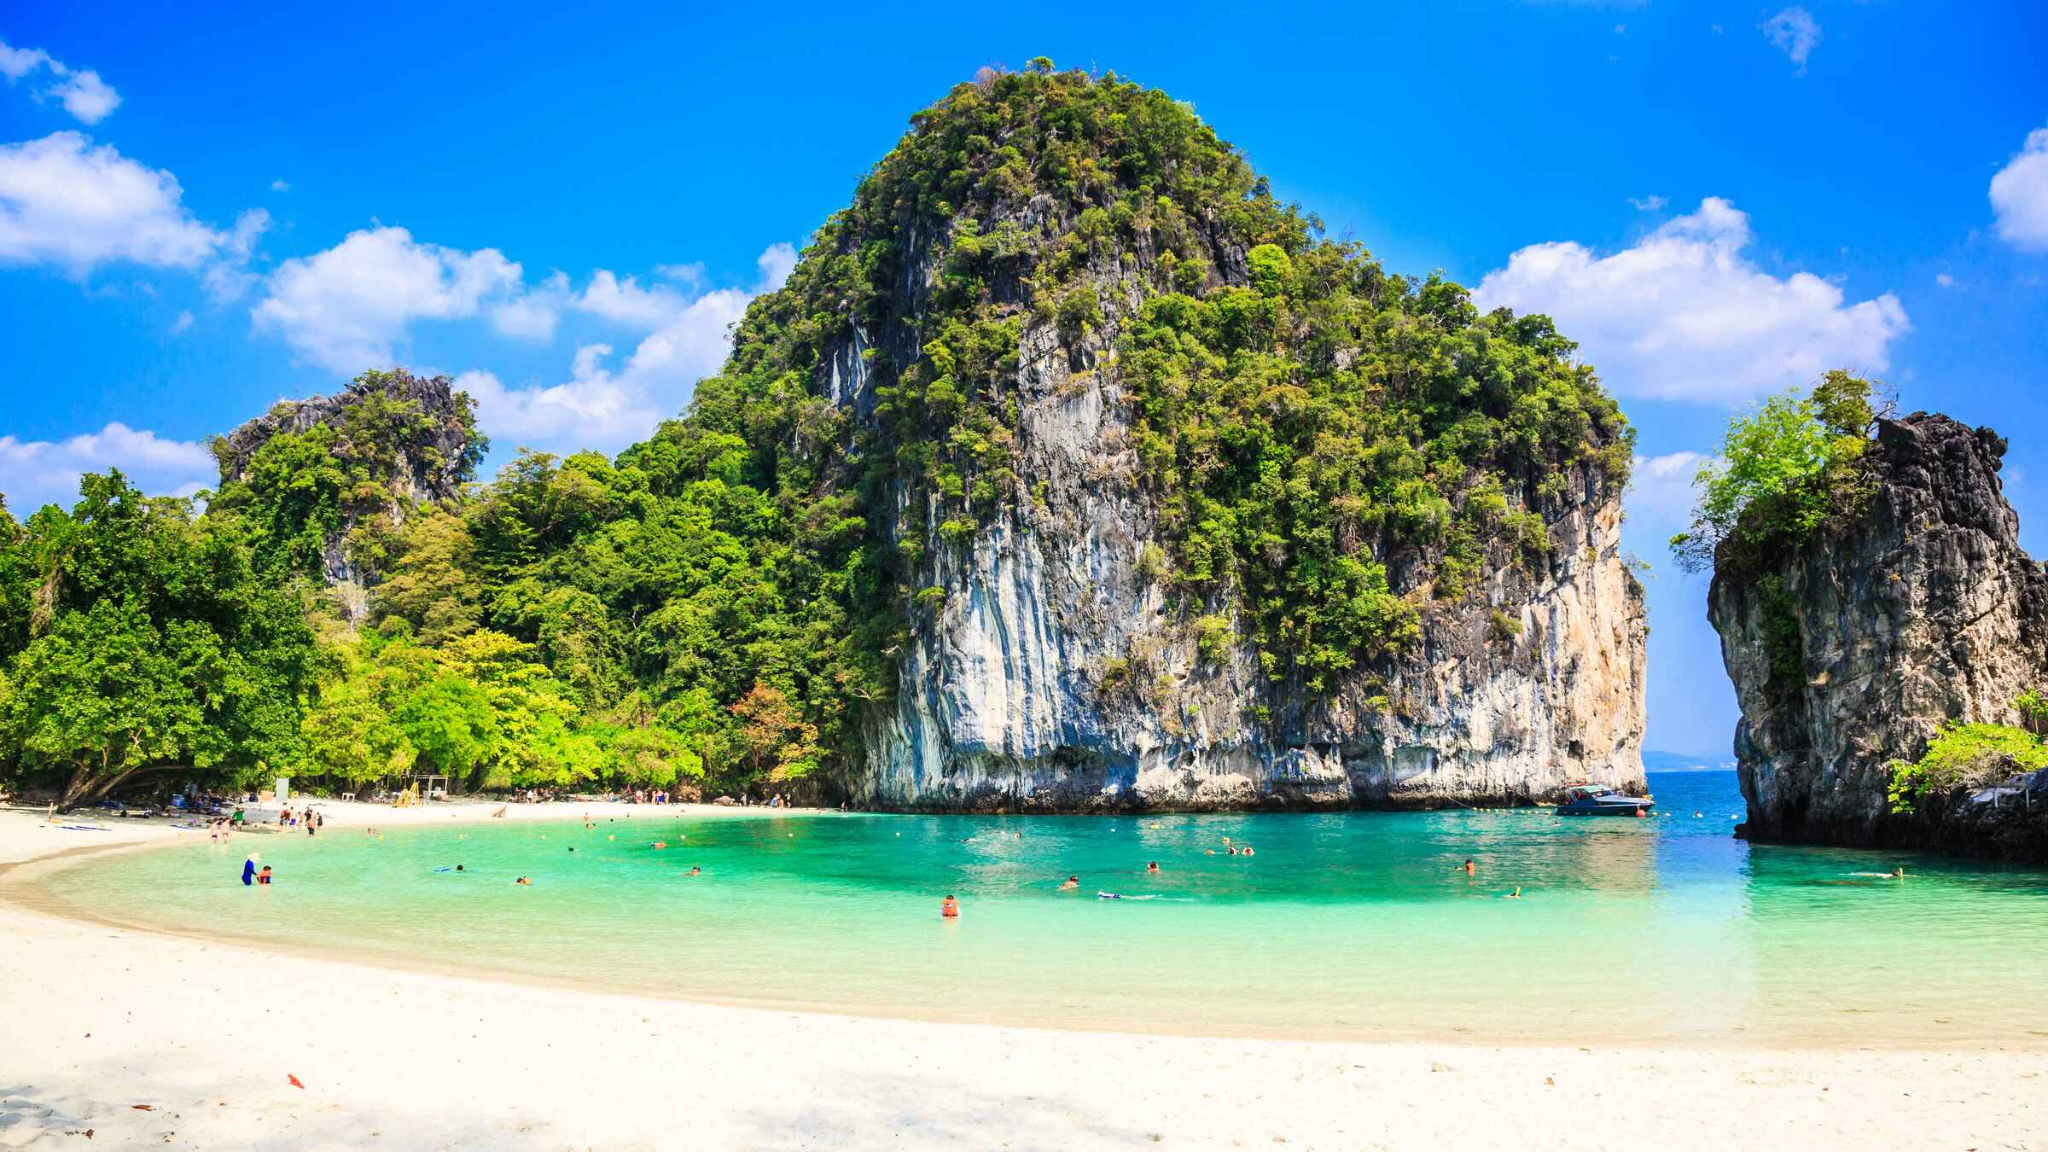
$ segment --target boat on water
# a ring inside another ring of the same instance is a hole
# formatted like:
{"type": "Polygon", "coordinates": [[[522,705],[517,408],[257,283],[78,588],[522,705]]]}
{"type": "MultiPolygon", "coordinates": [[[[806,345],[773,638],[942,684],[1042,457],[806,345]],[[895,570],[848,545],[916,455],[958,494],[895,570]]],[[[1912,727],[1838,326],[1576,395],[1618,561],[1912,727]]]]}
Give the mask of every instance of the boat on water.
{"type": "Polygon", "coordinates": [[[1565,800],[1556,807],[1556,814],[1563,816],[1610,816],[1643,817],[1656,806],[1650,797],[1630,797],[1610,787],[1587,784],[1577,784],[1567,787],[1565,800]]]}

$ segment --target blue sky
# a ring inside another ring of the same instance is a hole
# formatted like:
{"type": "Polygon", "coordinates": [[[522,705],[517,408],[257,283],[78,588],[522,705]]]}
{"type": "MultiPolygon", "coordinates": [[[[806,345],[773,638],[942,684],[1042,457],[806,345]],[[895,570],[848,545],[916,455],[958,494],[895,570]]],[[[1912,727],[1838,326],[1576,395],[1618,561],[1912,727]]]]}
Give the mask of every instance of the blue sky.
{"type": "Polygon", "coordinates": [[[201,442],[284,397],[323,391],[380,360],[456,374],[481,398],[500,461],[516,446],[618,448],[685,403],[693,380],[719,362],[725,326],[900,135],[909,115],[987,62],[1017,66],[1033,55],[1116,72],[1186,99],[1275,184],[1400,272],[1444,271],[1492,302],[1552,312],[1621,399],[1642,437],[1628,541],[1653,567],[1649,747],[1713,754],[1727,749],[1735,710],[1703,610],[1704,582],[1673,571],[1661,541],[1682,523],[1688,474],[1738,407],[1839,364],[1893,381],[1906,408],[1937,408],[2011,436],[2007,487],[2037,554],[2048,494],[2048,210],[2048,11],[2036,4],[1420,2],[1264,13],[1195,3],[1153,11],[1100,5],[1081,19],[1050,10],[804,8],[798,5],[569,7],[516,1],[462,14],[427,5],[359,4],[306,14],[268,5],[17,5],[0,12],[0,323],[8,402],[0,413],[0,487],[17,513],[68,494],[80,469],[119,466],[164,492],[211,480],[201,442]]]}

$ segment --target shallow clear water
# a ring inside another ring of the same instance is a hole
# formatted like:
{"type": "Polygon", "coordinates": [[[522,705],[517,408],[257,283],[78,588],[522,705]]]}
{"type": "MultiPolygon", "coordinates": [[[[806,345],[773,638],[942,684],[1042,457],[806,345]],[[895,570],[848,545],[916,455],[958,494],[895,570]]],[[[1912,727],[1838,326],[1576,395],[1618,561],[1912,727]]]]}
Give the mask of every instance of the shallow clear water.
{"type": "Polygon", "coordinates": [[[1741,803],[1731,772],[1652,774],[1663,818],[1564,820],[1543,811],[1034,818],[830,815],[681,819],[654,808],[630,819],[408,829],[239,838],[231,850],[204,846],[104,858],[52,875],[45,888],[76,907],[110,918],[492,975],[565,979],[601,987],[835,1010],[1010,1023],[1245,1035],[1688,1043],[2048,1044],[2048,874],[1879,853],[1751,846],[1730,837],[1741,803]],[[254,847],[278,874],[269,891],[239,884],[241,858],[254,847]],[[1223,836],[1255,846],[1253,858],[1223,855],[1223,836]],[[963,917],[941,922],[938,901],[958,894],[963,917]],[[1865,876],[1905,865],[1905,882],[1865,876]],[[1080,875],[1082,892],[1056,890],[1068,873],[1080,875]],[[1099,900],[1098,889],[1157,899],[1099,900]]]}

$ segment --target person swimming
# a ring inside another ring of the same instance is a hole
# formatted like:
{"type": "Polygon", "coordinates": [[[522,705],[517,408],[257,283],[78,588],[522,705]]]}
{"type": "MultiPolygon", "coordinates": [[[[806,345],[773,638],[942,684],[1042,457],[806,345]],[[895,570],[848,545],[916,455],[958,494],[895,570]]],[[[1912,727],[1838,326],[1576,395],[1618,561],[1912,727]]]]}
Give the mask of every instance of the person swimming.
{"type": "Polygon", "coordinates": [[[1513,892],[1502,897],[1508,899],[1522,899],[1522,889],[1518,885],[1513,892]]]}
{"type": "Polygon", "coordinates": [[[948,894],[943,898],[941,909],[942,918],[950,919],[959,917],[959,910],[958,903],[954,895],[948,894]]]}
{"type": "Polygon", "coordinates": [[[521,876],[514,881],[515,885],[531,886],[531,879],[525,876],[521,876]]]}
{"type": "Polygon", "coordinates": [[[1251,857],[1256,853],[1250,845],[1245,845],[1241,850],[1241,854],[1246,857],[1251,857]]]}
{"type": "Polygon", "coordinates": [[[692,866],[686,874],[689,877],[695,877],[701,875],[701,867],[697,866],[692,866]]]}
{"type": "Polygon", "coordinates": [[[1075,875],[1070,875],[1058,888],[1062,891],[1070,891],[1078,889],[1078,877],[1075,875]]]}
{"type": "Polygon", "coordinates": [[[1145,874],[1149,876],[1155,876],[1159,875],[1159,861],[1153,860],[1145,865],[1145,874]]]}

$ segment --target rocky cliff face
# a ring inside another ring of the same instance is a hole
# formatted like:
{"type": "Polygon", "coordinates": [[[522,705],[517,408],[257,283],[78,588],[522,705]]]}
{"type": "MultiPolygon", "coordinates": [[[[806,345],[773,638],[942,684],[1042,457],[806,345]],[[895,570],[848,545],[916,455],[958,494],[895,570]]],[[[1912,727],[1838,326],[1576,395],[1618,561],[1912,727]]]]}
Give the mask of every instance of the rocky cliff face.
{"type": "Polygon", "coordinates": [[[2024,781],[2011,793],[1962,792],[1910,819],[1888,813],[1889,759],[1917,759],[1946,720],[2017,724],[2013,701],[2025,689],[2042,684],[2048,665],[2048,576],[2019,548],[2017,516],[2003,497],[1998,472],[2006,443],[1989,429],[1972,430],[1942,415],[1919,414],[1881,423],[1867,461],[1877,482],[1876,494],[1855,522],[1827,525],[1802,547],[1759,572],[1717,572],[1708,607],[1742,711],[1734,745],[1749,817],[1742,832],[1754,839],[1861,845],[1935,846],[1985,852],[2048,803],[2027,804],[2030,785],[2048,802],[2048,781],[2024,781]]]}
{"type": "MultiPolygon", "coordinates": [[[[1620,552],[1621,493],[1597,466],[1573,468],[1561,495],[1540,507],[1552,545],[1545,560],[1517,565],[1509,548],[1489,547],[1478,588],[1459,600],[1431,601],[1423,555],[1396,550],[1385,557],[1393,586],[1424,605],[1421,640],[1386,666],[1346,677],[1334,692],[1312,693],[1297,679],[1273,683],[1246,642],[1219,661],[1202,657],[1188,614],[1143,558],[1160,533],[1138,475],[1131,409],[1117,357],[1119,335],[1160,279],[1156,254],[1141,242],[1098,258],[1086,272],[1103,320],[1081,337],[1043,320],[1024,327],[1017,354],[1017,473],[1035,494],[996,514],[965,548],[946,548],[933,530],[917,585],[947,589],[942,608],[917,618],[895,700],[869,717],[865,769],[848,784],[854,801],[870,806],[1019,811],[1394,806],[1537,802],[1580,780],[1640,788],[1645,624],[1641,589],[1620,552]]],[[[873,408],[875,356],[859,331],[829,352],[829,400],[860,415],[873,408]]],[[[1200,238],[1213,287],[1246,282],[1245,251],[1214,230],[1200,238]]],[[[943,260],[929,249],[912,254],[901,290],[913,300],[935,291],[943,260]]],[[[1042,231],[1057,208],[1043,196],[1009,222],[1042,231]]],[[[912,336],[882,343],[883,362],[908,363],[918,353],[912,336]]]]}

